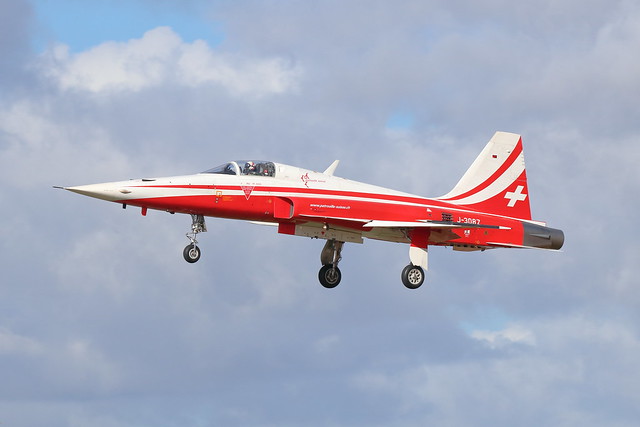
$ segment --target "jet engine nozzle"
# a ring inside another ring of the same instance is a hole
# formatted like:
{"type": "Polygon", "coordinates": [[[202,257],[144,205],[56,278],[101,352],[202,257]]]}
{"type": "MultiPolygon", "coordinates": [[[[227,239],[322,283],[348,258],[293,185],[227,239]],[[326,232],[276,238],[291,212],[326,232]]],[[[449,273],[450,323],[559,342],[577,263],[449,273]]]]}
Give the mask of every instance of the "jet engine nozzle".
{"type": "Polygon", "coordinates": [[[564,245],[564,234],[562,230],[525,222],[523,222],[524,233],[523,244],[525,246],[547,249],[558,250],[564,245]]]}

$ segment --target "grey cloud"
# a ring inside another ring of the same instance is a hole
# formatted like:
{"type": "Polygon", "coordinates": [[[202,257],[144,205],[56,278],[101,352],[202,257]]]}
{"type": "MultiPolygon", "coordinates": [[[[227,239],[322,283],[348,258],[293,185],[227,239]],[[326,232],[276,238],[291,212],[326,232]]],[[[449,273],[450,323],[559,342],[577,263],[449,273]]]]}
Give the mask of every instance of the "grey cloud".
{"type": "MultiPolygon", "coordinates": [[[[16,24],[11,43],[0,48],[20,53],[37,75],[37,85],[15,88],[0,103],[0,201],[5,209],[1,223],[0,356],[6,381],[0,404],[3,422],[13,425],[425,425],[514,425],[633,425],[638,416],[638,382],[633,371],[638,349],[637,245],[625,235],[633,229],[638,179],[635,58],[624,54],[637,44],[637,8],[628,2],[536,2],[532,3],[404,2],[255,2],[212,3],[212,16],[224,23],[226,40],[203,54],[231,58],[233,77],[241,79],[249,65],[276,58],[281,71],[301,70],[290,89],[255,98],[200,79],[192,85],[175,83],[170,59],[159,82],[133,90],[135,80],[124,80],[128,90],[65,90],[24,46],[31,33],[24,8],[11,12],[16,24]],[[427,284],[416,293],[401,286],[398,272],[407,261],[406,247],[378,242],[345,246],[342,284],[330,293],[319,287],[316,278],[322,242],[276,235],[274,228],[210,219],[208,233],[200,236],[203,258],[194,266],[180,259],[190,218],[116,206],[51,189],[51,185],[75,185],[103,181],[194,172],[236,157],[262,157],[319,170],[341,157],[337,175],[430,196],[447,193],[496,129],[523,133],[534,216],[567,232],[565,252],[497,251],[464,254],[433,247],[427,284]],[[389,116],[400,109],[414,115],[413,126],[397,134],[384,128],[389,116]],[[483,324],[477,313],[494,309],[503,315],[504,327],[483,324]]],[[[82,57],[68,55],[67,66],[82,57]]],[[[176,42],[185,49],[196,45],[176,42]]]]}
{"type": "Polygon", "coordinates": [[[24,84],[30,80],[27,70],[27,62],[32,52],[30,44],[32,34],[34,30],[33,13],[30,3],[20,0],[18,1],[4,1],[0,2],[0,44],[0,50],[2,54],[0,58],[0,72],[2,76],[0,83],[0,88],[5,94],[9,92],[11,88],[24,84]]]}

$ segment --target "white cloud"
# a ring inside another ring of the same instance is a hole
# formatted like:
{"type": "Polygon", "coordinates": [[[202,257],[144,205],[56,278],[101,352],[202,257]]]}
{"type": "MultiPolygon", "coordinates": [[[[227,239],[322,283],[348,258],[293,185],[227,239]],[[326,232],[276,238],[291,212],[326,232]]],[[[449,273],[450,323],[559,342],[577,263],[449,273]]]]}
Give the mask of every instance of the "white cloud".
{"type": "Polygon", "coordinates": [[[86,235],[76,239],[72,248],[67,252],[61,253],[56,256],[52,265],[52,269],[57,277],[59,282],[64,289],[78,293],[103,293],[109,297],[119,300],[127,298],[133,291],[135,283],[119,280],[120,276],[131,268],[131,261],[125,257],[111,257],[104,255],[116,251],[123,242],[121,232],[112,230],[99,230],[90,232],[86,235]]]}
{"type": "Polygon", "coordinates": [[[313,347],[316,352],[320,354],[328,354],[332,352],[340,343],[340,337],[335,334],[330,335],[322,337],[318,339],[314,342],[313,347]]]}
{"type": "Polygon", "coordinates": [[[43,346],[34,339],[16,334],[5,327],[0,327],[0,355],[14,354],[15,355],[33,355],[40,354],[43,350],[43,346]]]}
{"type": "Polygon", "coordinates": [[[6,371],[5,380],[8,388],[1,394],[0,399],[12,396],[13,386],[13,397],[21,397],[50,396],[52,392],[89,392],[98,394],[110,391],[121,383],[122,379],[120,369],[110,360],[108,356],[89,340],[75,337],[67,338],[38,336],[42,331],[36,330],[33,336],[20,335],[5,327],[0,327],[0,356],[4,361],[4,365],[19,366],[22,371],[6,371]]]}
{"type": "Polygon", "coordinates": [[[61,117],[62,105],[57,105],[54,100],[44,98],[37,101],[23,99],[7,106],[0,105],[0,133],[3,137],[3,143],[0,147],[0,175],[5,183],[9,183],[15,188],[32,188],[36,186],[72,185],[61,180],[71,179],[68,174],[71,169],[78,176],[95,178],[123,174],[129,164],[129,160],[111,140],[109,133],[97,123],[88,123],[80,119],[69,121],[61,117]]]}
{"type": "Polygon", "coordinates": [[[66,343],[64,347],[59,350],[62,357],[53,367],[59,363],[59,367],[65,375],[65,382],[68,382],[71,387],[85,391],[89,387],[93,388],[94,392],[101,393],[115,389],[120,384],[123,379],[119,367],[115,364],[100,350],[89,341],[84,339],[73,339],[66,343]]]}
{"type": "Polygon", "coordinates": [[[365,394],[378,397],[388,402],[398,402],[398,413],[408,417],[411,425],[476,425],[481,424],[516,425],[600,425],[604,422],[623,426],[634,425],[636,404],[640,397],[635,359],[640,349],[640,341],[631,328],[622,327],[616,322],[593,321],[580,315],[570,315],[552,319],[535,321],[494,333],[478,333],[473,337],[491,343],[491,353],[480,357],[463,358],[447,363],[420,363],[364,369],[352,378],[351,385],[365,394]],[[510,344],[523,342],[528,345],[508,348],[510,344]]]}
{"type": "Polygon", "coordinates": [[[500,348],[515,344],[535,345],[536,341],[535,336],[532,331],[518,325],[512,325],[504,329],[496,331],[486,330],[477,330],[471,331],[470,336],[473,338],[486,343],[491,348],[500,348]]]}
{"type": "Polygon", "coordinates": [[[511,3],[500,1],[478,7],[470,3],[404,2],[397,4],[331,1],[310,8],[305,2],[259,2],[220,4],[227,40],[214,48],[201,41],[187,42],[166,26],[124,43],[107,42],[76,54],[60,44],[38,60],[41,85],[21,86],[0,100],[0,200],[5,208],[0,228],[3,268],[0,352],[6,395],[20,395],[26,404],[4,403],[8,420],[32,426],[76,414],[67,424],[128,425],[185,425],[197,417],[200,424],[353,425],[520,425],[632,425],[638,418],[640,379],[635,369],[638,353],[638,245],[610,230],[631,230],[638,183],[637,58],[629,54],[638,43],[637,9],[632,2],[555,2],[511,3]],[[535,215],[568,233],[565,253],[494,251],[465,254],[433,249],[428,282],[417,292],[408,292],[399,281],[399,271],[407,261],[406,247],[374,241],[346,247],[342,283],[335,291],[321,288],[316,278],[322,242],[277,235],[273,229],[213,219],[201,240],[204,256],[196,266],[180,259],[190,218],[152,212],[144,219],[136,208],[123,211],[119,206],[51,189],[51,185],[70,185],[202,169],[233,157],[253,155],[319,169],[342,157],[338,175],[427,195],[446,193],[496,129],[523,132],[535,215]],[[509,318],[494,328],[482,322],[469,334],[458,328],[476,308],[489,305],[509,313],[509,318]],[[387,133],[389,112],[409,111],[414,119],[409,133],[387,133]],[[51,404],[45,422],[29,422],[24,414],[39,412],[45,400],[51,404]]]}
{"type": "Polygon", "coordinates": [[[127,42],[107,42],[80,53],[71,53],[66,45],[57,45],[43,57],[40,65],[48,76],[63,90],[81,90],[95,93],[106,92],[130,91],[135,92],[163,85],[175,84],[189,87],[211,84],[220,86],[237,96],[260,96],[290,92],[296,89],[301,72],[299,68],[279,58],[258,59],[215,52],[202,39],[186,44],[170,27],[158,27],[145,33],[140,39],[134,39],[127,42]]]}
{"type": "Polygon", "coordinates": [[[180,83],[189,86],[197,86],[209,83],[219,84],[235,94],[279,94],[289,92],[296,88],[300,72],[300,68],[295,68],[284,60],[279,58],[260,60],[255,60],[236,55],[225,55],[215,54],[204,41],[198,40],[184,49],[177,62],[177,78],[180,83]]]}

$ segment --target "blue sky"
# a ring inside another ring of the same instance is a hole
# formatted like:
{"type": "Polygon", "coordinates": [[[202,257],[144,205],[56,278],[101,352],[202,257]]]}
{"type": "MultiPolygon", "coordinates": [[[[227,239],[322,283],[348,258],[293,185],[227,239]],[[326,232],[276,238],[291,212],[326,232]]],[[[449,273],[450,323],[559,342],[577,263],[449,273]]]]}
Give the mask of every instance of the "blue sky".
{"type": "Polygon", "coordinates": [[[414,122],[414,118],[412,113],[408,111],[404,110],[396,110],[392,112],[387,120],[386,127],[392,130],[409,130],[413,126],[414,122]]]}
{"type": "Polygon", "coordinates": [[[121,42],[140,37],[148,30],[161,26],[170,26],[186,41],[202,39],[214,46],[224,40],[224,34],[214,20],[208,17],[207,9],[202,2],[188,2],[135,0],[129,1],[99,0],[90,1],[70,0],[34,0],[33,5],[41,29],[36,41],[37,50],[43,50],[49,42],[57,42],[66,44],[75,52],[82,51],[106,41],[117,41],[121,42]]]}
{"type": "Polygon", "coordinates": [[[0,379],[0,423],[13,426],[175,426],[350,425],[635,426],[640,418],[640,330],[639,245],[624,232],[634,229],[640,181],[640,119],[638,112],[640,60],[631,53],[640,45],[640,6],[629,1],[555,2],[338,1],[38,1],[0,1],[0,202],[4,208],[0,225],[0,379]],[[194,266],[181,259],[191,218],[149,210],[148,214],[51,188],[137,178],[195,173],[236,158],[262,158],[322,171],[336,159],[342,160],[335,175],[430,197],[447,193],[497,130],[522,134],[533,217],[565,231],[563,252],[503,250],[465,253],[430,247],[427,281],[416,293],[403,288],[399,273],[409,260],[406,246],[374,241],[344,245],[341,286],[329,291],[317,282],[322,241],[279,235],[271,227],[207,218],[208,232],[198,236],[203,258],[194,266]]]}

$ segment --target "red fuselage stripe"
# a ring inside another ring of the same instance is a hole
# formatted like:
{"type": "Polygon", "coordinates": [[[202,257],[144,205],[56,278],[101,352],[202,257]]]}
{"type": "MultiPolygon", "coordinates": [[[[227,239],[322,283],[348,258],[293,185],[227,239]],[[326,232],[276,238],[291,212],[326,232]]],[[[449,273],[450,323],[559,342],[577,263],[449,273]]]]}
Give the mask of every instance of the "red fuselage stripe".
{"type": "MultiPolygon", "coordinates": [[[[409,203],[447,208],[447,207],[456,208],[450,204],[433,199],[422,198],[417,196],[407,196],[349,191],[317,189],[312,189],[292,187],[254,186],[256,187],[252,190],[254,195],[275,195],[272,193],[287,193],[281,197],[304,197],[306,198],[316,196],[320,198],[327,195],[329,199],[335,196],[351,198],[359,198],[384,201],[389,201],[401,203],[409,203]]],[[[198,189],[219,190],[242,191],[242,185],[225,185],[221,186],[209,185],[154,185],[152,186],[134,186],[141,188],[184,189],[198,189]]]]}

